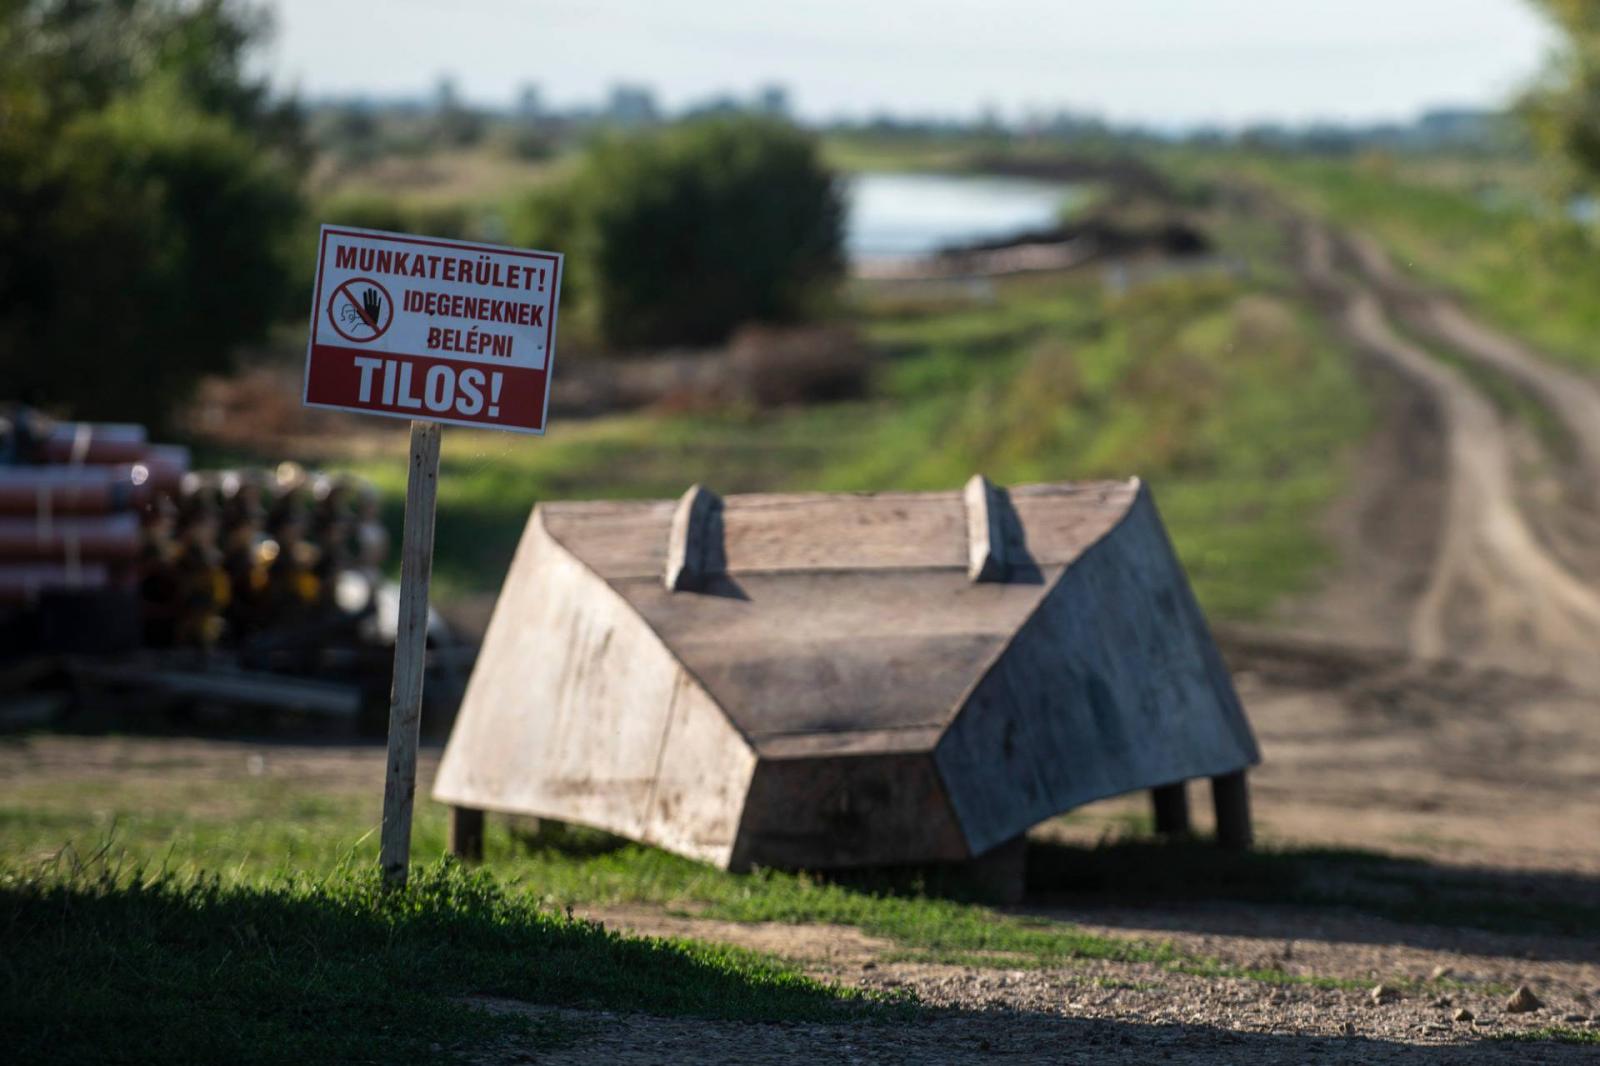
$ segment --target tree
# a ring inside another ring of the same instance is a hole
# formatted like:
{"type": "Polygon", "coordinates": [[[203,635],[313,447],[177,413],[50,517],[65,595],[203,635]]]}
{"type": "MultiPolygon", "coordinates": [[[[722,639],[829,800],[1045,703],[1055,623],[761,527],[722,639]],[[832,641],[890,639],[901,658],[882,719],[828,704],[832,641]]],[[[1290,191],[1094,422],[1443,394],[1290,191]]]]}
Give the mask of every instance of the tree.
{"type": "Polygon", "coordinates": [[[615,346],[719,343],[743,322],[792,320],[804,316],[831,287],[841,271],[843,206],[839,190],[810,136],[779,120],[738,117],[700,120],[657,132],[607,137],[591,148],[569,182],[531,194],[510,222],[514,239],[568,253],[563,300],[576,308],[597,337],[615,346]]]}
{"type": "Polygon", "coordinates": [[[0,50],[8,57],[0,82],[0,141],[0,379],[8,396],[86,417],[136,419],[161,424],[176,408],[201,374],[225,369],[236,346],[259,337],[288,308],[289,240],[302,213],[294,167],[304,153],[297,114],[243,76],[243,56],[263,26],[252,10],[219,0],[189,6],[163,0],[90,3],[67,0],[0,1],[0,50]]]}
{"type": "Polygon", "coordinates": [[[1592,188],[1600,178],[1600,6],[1589,0],[1533,0],[1562,34],[1561,43],[1551,56],[1539,81],[1522,97],[1521,110],[1540,145],[1566,164],[1571,183],[1592,188]]]}

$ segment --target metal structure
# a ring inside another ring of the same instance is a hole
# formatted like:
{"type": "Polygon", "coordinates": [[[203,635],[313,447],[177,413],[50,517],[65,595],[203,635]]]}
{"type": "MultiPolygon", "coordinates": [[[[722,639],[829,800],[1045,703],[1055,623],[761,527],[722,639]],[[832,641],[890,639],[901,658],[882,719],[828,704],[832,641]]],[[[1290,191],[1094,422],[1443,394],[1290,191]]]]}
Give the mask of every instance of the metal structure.
{"type": "Polygon", "coordinates": [[[434,797],[454,807],[455,850],[470,856],[480,845],[482,811],[509,812],[588,824],[721,866],[826,868],[971,860],[996,853],[1042,820],[1095,799],[1152,788],[1161,830],[1187,829],[1183,781],[1212,778],[1222,843],[1246,845],[1250,831],[1243,770],[1260,759],[1246,718],[1147,490],[1139,481],[1048,484],[1002,489],[975,475],[962,492],[729,496],[726,500],[698,485],[675,501],[540,504],[531,516],[504,585],[435,784],[434,797]]]}
{"type": "MultiPolygon", "coordinates": [[[[154,722],[168,712],[187,722],[198,711],[217,722],[220,712],[280,712],[368,730],[386,709],[399,596],[381,572],[389,544],[376,488],[353,477],[310,472],[291,462],[274,469],[192,471],[187,448],[151,442],[140,424],[61,423],[24,408],[0,407],[0,731],[71,722],[75,727],[154,722]]],[[[455,646],[441,621],[430,618],[433,720],[452,715],[460,690],[460,660],[473,649],[455,646]]]]}

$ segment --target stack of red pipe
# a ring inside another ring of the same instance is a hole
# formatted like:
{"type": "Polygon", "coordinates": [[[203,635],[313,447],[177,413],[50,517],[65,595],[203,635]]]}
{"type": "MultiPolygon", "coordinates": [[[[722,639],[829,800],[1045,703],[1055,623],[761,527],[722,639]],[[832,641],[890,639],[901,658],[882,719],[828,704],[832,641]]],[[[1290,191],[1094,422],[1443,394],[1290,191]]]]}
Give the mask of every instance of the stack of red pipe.
{"type": "Polygon", "coordinates": [[[0,604],[26,604],[55,589],[135,588],[142,541],[141,524],[157,494],[174,495],[190,464],[188,448],[150,443],[143,425],[59,422],[43,430],[13,463],[0,464],[0,604]]]}

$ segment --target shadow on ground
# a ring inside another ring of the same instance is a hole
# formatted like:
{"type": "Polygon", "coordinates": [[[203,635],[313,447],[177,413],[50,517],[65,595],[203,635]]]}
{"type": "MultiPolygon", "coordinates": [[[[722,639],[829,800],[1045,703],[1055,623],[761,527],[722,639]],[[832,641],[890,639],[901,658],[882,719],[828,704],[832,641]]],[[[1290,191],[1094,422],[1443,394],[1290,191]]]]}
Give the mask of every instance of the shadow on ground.
{"type": "MultiPolygon", "coordinates": [[[[1600,959],[1600,946],[1591,939],[1600,927],[1600,877],[1455,866],[1355,849],[1329,848],[1261,848],[1243,852],[1223,850],[1207,839],[1167,841],[1145,837],[1086,846],[1047,840],[1028,840],[1024,911],[1070,911],[1075,921],[1158,929],[1179,910],[1183,929],[1229,935],[1260,935],[1259,918],[1265,907],[1277,908],[1287,924],[1312,922],[1316,913],[1362,916],[1413,927],[1408,929],[1344,922],[1325,930],[1329,938],[1428,946],[1429,929],[1470,930],[1542,939],[1509,948],[1526,957],[1578,960],[1600,959]],[[1249,905],[1249,918],[1241,917],[1237,904],[1249,905]]],[[[926,896],[960,902],[995,903],[990,886],[959,864],[828,871],[817,878],[865,894],[910,897],[926,896]]],[[[513,833],[525,847],[553,849],[571,857],[593,857],[636,845],[601,831],[530,820],[521,828],[513,822],[513,833]]]]}
{"type": "MultiPolygon", "coordinates": [[[[1201,840],[1170,842],[1139,840],[1090,847],[1030,840],[1027,879],[1029,905],[1070,905],[1094,921],[1094,905],[1113,905],[1124,915],[1131,908],[1170,908],[1173,904],[1236,903],[1338,911],[1414,925],[1547,937],[1539,946],[1519,945],[1518,950],[1553,958],[1594,959],[1600,955],[1594,942],[1560,939],[1591,936],[1600,928],[1600,879],[1583,875],[1459,867],[1353,849],[1293,848],[1227,852],[1201,840]]],[[[1185,927],[1226,934],[1249,933],[1227,909],[1190,908],[1184,913],[1185,927]]],[[[1406,942],[1403,930],[1371,928],[1371,937],[1386,943],[1406,942]]],[[[1343,923],[1333,938],[1358,934],[1362,925],[1343,923]]]]}
{"type": "Polygon", "coordinates": [[[512,1038],[525,1047],[559,1047],[580,1033],[558,1019],[498,1016],[469,1008],[470,997],[493,996],[580,1009],[632,1010],[744,1021],[833,1021],[904,1016],[911,1008],[891,998],[829,987],[769,958],[717,945],[628,937],[545,907],[530,894],[506,892],[497,882],[448,862],[415,871],[405,892],[385,889],[374,871],[336,873],[325,880],[297,878],[258,888],[118,867],[98,855],[84,862],[60,861],[35,873],[0,871],[0,926],[6,945],[0,973],[0,1041],[10,1062],[298,1062],[441,1062],[448,1050],[512,1038]]]}

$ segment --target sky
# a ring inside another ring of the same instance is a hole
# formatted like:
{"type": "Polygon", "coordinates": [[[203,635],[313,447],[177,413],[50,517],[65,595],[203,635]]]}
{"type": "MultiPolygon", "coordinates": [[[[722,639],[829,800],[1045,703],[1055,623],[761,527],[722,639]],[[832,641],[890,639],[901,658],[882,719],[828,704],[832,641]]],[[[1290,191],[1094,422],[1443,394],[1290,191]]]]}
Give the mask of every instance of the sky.
{"type": "Polygon", "coordinates": [[[1119,121],[1164,127],[1272,122],[1407,120],[1428,107],[1501,103],[1534,74],[1553,38],[1527,0],[808,0],[802,4],[754,0],[356,0],[275,0],[276,36],[263,59],[278,86],[307,96],[424,96],[447,74],[473,103],[509,106],[521,85],[537,84],[548,107],[597,102],[615,82],[649,85],[669,109],[722,92],[748,96],[765,83],[783,83],[803,118],[863,117],[878,113],[972,117],[988,106],[1008,118],[1063,108],[1119,121]]]}

